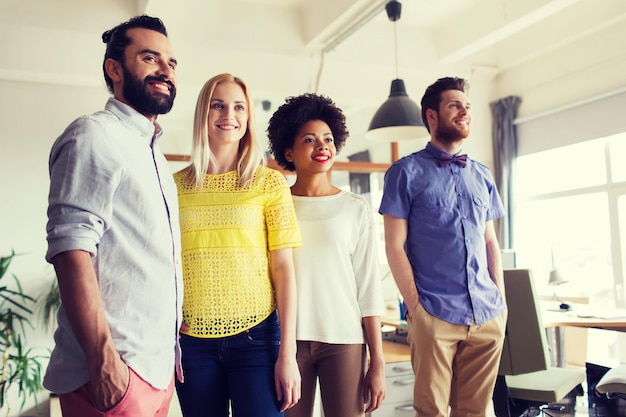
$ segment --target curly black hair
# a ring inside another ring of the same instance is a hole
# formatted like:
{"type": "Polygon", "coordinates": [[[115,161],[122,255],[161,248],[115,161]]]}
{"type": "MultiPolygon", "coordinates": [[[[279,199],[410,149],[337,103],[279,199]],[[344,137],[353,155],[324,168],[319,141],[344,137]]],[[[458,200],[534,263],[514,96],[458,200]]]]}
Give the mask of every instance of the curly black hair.
{"type": "Polygon", "coordinates": [[[341,109],[337,107],[331,99],[325,96],[311,93],[306,93],[301,95],[287,98],[285,103],[276,110],[270,119],[266,130],[270,143],[270,149],[279,165],[290,171],[295,171],[295,165],[285,159],[285,150],[292,148],[297,134],[301,127],[308,122],[314,120],[320,120],[326,123],[332,132],[337,153],[342,148],[349,134],[346,124],[346,118],[341,109]]]}

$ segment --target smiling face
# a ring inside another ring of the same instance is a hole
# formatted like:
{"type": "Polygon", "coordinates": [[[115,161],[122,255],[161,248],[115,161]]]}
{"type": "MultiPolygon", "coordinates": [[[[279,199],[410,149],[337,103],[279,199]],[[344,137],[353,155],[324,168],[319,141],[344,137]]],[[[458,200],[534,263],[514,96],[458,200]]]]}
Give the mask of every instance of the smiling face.
{"type": "Polygon", "coordinates": [[[247,130],[248,120],[249,116],[247,99],[241,86],[234,82],[226,81],[220,83],[216,86],[211,98],[209,105],[208,122],[208,134],[210,141],[211,147],[220,146],[227,144],[238,144],[245,134],[247,130]]]}
{"type": "Polygon", "coordinates": [[[438,113],[430,110],[435,126],[433,136],[440,141],[447,144],[461,141],[468,137],[470,132],[471,116],[470,109],[471,107],[467,97],[464,92],[457,90],[447,90],[441,93],[441,100],[438,113]]]}
{"type": "Polygon", "coordinates": [[[336,149],[332,132],[327,124],[320,120],[312,120],[304,124],[299,130],[290,149],[286,149],[285,154],[287,161],[292,162],[296,168],[296,172],[299,174],[305,171],[312,172],[326,172],[332,167],[336,153],[336,149]]]}
{"type": "Polygon", "coordinates": [[[132,40],[125,51],[124,61],[116,65],[116,77],[111,76],[118,88],[114,88],[116,97],[152,120],[159,114],[165,114],[171,110],[176,94],[176,86],[175,71],[177,63],[168,38],[159,32],[142,28],[128,29],[127,35],[132,40]]]}

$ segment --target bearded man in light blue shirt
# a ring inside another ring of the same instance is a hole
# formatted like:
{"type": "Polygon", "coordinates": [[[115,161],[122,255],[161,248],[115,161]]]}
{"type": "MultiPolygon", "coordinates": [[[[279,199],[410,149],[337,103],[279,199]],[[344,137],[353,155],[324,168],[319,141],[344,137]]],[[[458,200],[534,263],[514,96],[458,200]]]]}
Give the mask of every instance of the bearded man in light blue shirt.
{"type": "Polygon", "coordinates": [[[176,63],[164,24],[159,19],[143,15],[131,19],[104,33],[102,39],[107,45],[103,65],[105,79],[112,94],[104,110],[75,120],[55,142],[50,153],[50,184],[47,231],[48,247],[46,259],[55,266],[62,303],[58,315],[59,326],[55,333],[55,345],[44,379],[44,386],[59,395],[63,416],[68,417],[84,417],[108,415],[142,417],[166,416],[173,393],[174,369],[180,370],[180,350],[177,337],[182,315],[182,279],[177,191],[168,164],[158,146],[162,131],[155,119],[171,109],[176,94],[175,81],[176,63]]]}
{"type": "Polygon", "coordinates": [[[422,100],[422,118],[432,138],[425,149],[407,156],[394,163],[386,173],[383,197],[379,211],[384,215],[386,252],[390,268],[407,308],[408,336],[415,375],[414,406],[418,417],[485,417],[493,393],[504,337],[507,316],[499,246],[492,220],[503,216],[503,207],[488,168],[460,153],[463,142],[469,136],[471,120],[470,104],[466,95],[467,83],[462,78],[441,78],[427,89],[422,100]]]}

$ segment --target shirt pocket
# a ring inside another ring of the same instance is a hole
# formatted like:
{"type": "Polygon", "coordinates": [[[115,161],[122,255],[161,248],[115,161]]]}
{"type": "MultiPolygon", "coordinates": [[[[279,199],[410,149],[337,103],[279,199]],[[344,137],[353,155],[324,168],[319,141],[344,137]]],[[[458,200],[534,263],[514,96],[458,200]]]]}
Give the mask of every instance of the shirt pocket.
{"type": "Polygon", "coordinates": [[[487,215],[490,205],[489,195],[483,193],[479,193],[472,196],[472,208],[474,217],[482,222],[485,222],[487,218],[487,215]]]}
{"type": "Polygon", "coordinates": [[[447,195],[422,194],[416,199],[415,208],[417,211],[419,218],[427,222],[437,224],[446,224],[453,216],[454,206],[455,202],[453,196],[447,195]]]}

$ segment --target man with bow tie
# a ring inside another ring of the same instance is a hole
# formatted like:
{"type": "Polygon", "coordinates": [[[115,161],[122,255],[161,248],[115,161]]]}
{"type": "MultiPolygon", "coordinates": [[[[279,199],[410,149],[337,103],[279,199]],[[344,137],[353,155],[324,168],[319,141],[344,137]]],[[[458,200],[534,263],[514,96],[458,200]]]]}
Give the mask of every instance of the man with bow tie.
{"type": "Polygon", "coordinates": [[[494,219],[503,216],[503,208],[491,174],[486,166],[459,153],[470,132],[471,108],[466,94],[467,83],[463,78],[440,78],[427,89],[421,101],[423,121],[431,136],[426,148],[405,157],[394,163],[386,173],[383,196],[379,211],[384,217],[386,252],[389,266],[405,303],[408,334],[415,377],[414,392],[414,408],[418,417],[485,417],[493,393],[503,342],[507,315],[500,252],[493,223],[494,219]]]}

